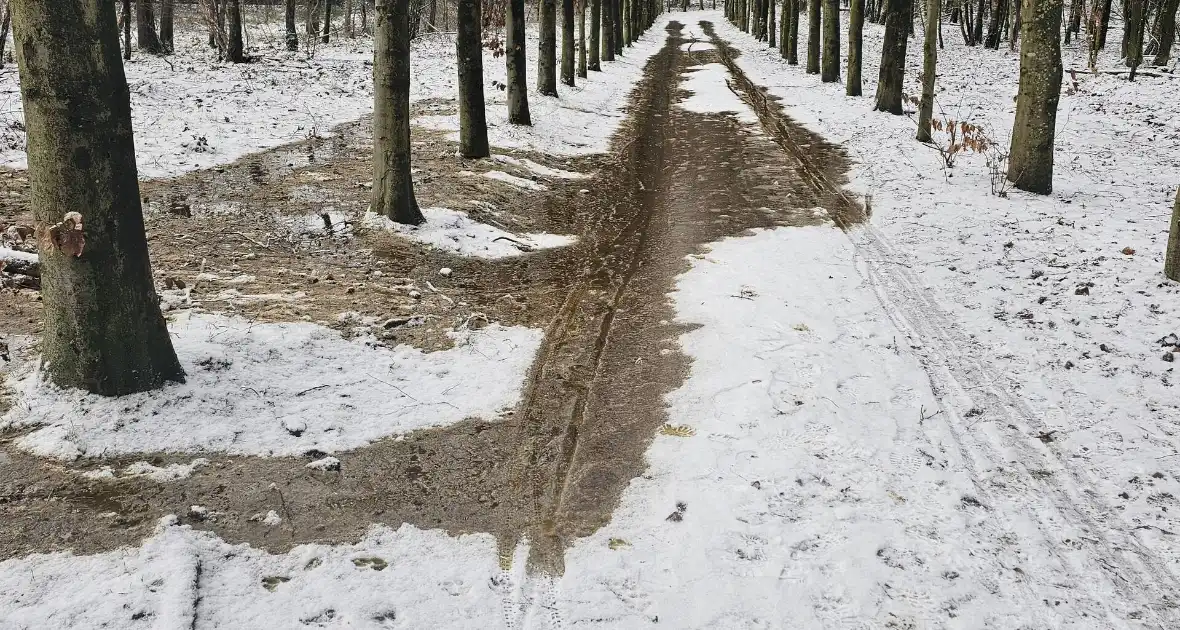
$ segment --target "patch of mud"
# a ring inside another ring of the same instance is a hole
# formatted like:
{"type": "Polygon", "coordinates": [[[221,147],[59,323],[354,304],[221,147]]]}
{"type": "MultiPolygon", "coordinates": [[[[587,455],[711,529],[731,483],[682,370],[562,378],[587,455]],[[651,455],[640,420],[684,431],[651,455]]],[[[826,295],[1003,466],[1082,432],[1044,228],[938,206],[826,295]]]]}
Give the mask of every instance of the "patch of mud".
{"type": "MultiPolygon", "coordinates": [[[[675,106],[688,95],[677,84],[690,67],[726,61],[719,50],[682,46],[681,24],[671,23],[665,48],[651,59],[610,155],[591,162],[564,162],[559,169],[598,173],[596,179],[567,183],[547,179],[552,195],[499,198],[495,201],[510,229],[579,234],[576,246],[497,261],[459,259],[395,238],[322,236],[301,241],[282,236],[268,216],[303,216],[330,208],[346,216],[367,201],[357,182],[369,181],[364,134],[344,131],[332,139],[284,149],[290,153],[332,142],[332,162],[283,167],[283,151],[245,160],[222,173],[204,172],[173,182],[149,182],[147,195],[242,204],[251,219],[205,220],[155,212],[149,218],[157,269],[194,278],[201,261],[220,276],[250,275],[268,280],[245,286],[253,291],[302,290],[317,307],[229,305],[259,318],[326,317],[339,310],[435,313],[440,327],[478,309],[506,323],[540,324],[548,331],[518,410],[496,423],[474,420],[339,454],[340,470],[307,469],[322,453],[282,458],[216,457],[184,479],[159,484],[144,478],[86,479],[80,473],[105,465],[120,469],[146,456],[58,465],[4,447],[16,435],[0,435],[0,558],[65,548],[89,553],[139,541],[162,515],[172,514],[227,539],[279,552],[299,543],[356,541],[372,522],[496,534],[507,552],[525,535],[532,541],[531,564],[560,572],[564,547],[607,523],[626,485],[645,470],[644,454],[656,430],[666,421],[664,395],[680,385],[691,364],[676,343],[683,331],[666,295],[702,245],[760,227],[815,224],[826,219],[829,191],[816,188],[804,169],[825,164],[824,178],[837,182],[845,169],[842,153],[809,135],[808,163],[784,155],[775,130],[751,124],[727,114],[700,114],[675,106]],[[413,302],[388,277],[430,280],[440,292],[413,302]],[[252,517],[272,510],[284,519],[273,528],[252,517]],[[326,192],[321,195],[289,195],[293,183],[326,192]],[[444,264],[455,269],[453,277],[440,280],[435,271],[444,264]],[[208,508],[200,517],[189,514],[191,504],[208,508]]],[[[423,202],[444,205],[475,197],[473,185],[496,186],[496,195],[520,194],[486,178],[450,176],[460,163],[445,140],[418,132],[415,159],[423,202]]],[[[190,462],[196,455],[146,455],[154,466],[190,462]]],[[[503,161],[481,167],[508,171],[503,161]]],[[[552,158],[525,156],[553,167],[552,158]]]]}

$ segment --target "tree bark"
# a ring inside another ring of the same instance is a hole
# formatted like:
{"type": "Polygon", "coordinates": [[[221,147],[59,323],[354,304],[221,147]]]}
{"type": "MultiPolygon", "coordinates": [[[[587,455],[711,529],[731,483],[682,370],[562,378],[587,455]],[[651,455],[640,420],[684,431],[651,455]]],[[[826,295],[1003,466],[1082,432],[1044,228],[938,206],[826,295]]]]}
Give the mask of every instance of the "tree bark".
{"type": "Polygon", "coordinates": [[[415,198],[411,170],[410,113],[409,99],[410,77],[409,0],[376,0],[374,11],[376,23],[374,47],[374,183],[372,191],[372,211],[404,224],[417,225],[425,221],[415,198]]]}
{"type": "Polygon", "coordinates": [[[1169,235],[1165,259],[1165,276],[1171,280],[1180,282],[1180,191],[1178,189],[1171,216],[1169,235]]]}
{"type": "Polygon", "coordinates": [[[1061,25],[1063,6],[1063,0],[1026,0],[1022,30],[1021,58],[1019,86],[1009,159],[1008,178],[1019,189],[1034,193],[1047,194],[1051,192],[1054,156],[1055,122],[1061,86],[1062,68],[1059,33],[1061,25]]]}
{"type": "Polygon", "coordinates": [[[1011,14],[1012,18],[1011,25],[1011,29],[1009,35],[1009,48],[1013,51],[1017,50],[1018,42],[1021,33],[1022,9],[1022,0],[1011,0],[1012,7],[1011,14]]]}
{"type": "Polygon", "coordinates": [[[923,59],[922,88],[919,111],[918,129],[916,139],[921,142],[928,143],[932,141],[932,121],[937,62],[937,26],[942,9],[941,0],[927,0],[927,7],[923,46],[923,59]]]}
{"type": "Polygon", "coordinates": [[[767,30],[768,46],[772,48],[776,47],[776,0],[767,0],[768,24],[767,30]]]}
{"type": "Polygon", "coordinates": [[[783,0],[782,6],[779,13],[779,32],[778,47],[781,59],[787,59],[787,44],[790,20],[789,11],[791,0],[783,0]]]}
{"type": "Polygon", "coordinates": [[[835,82],[839,81],[840,57],[840,7],[839,0],[823,0],[823,52],[821,78],[822,82],[835,82]]]}
{"type": "Polygon", "coordinates": [[[296,5],[295,0],[285,0],[285,16],[286,38],[286,47],[288,51],[298,51],[298,37],[296,23],[296,5]]]}
{"type": "Polygon", "coordinates": [[[864,12],[864,0],[851,0],[850,7],[848,67],[846,81],[846,96],[862,96],[862,52],[864,12]]]}
{"type": "Polygon", "coordinates": [[[582,78],[586,78],[588,69],[586,30],[586,0],[578,0],[578,70],[577,75],[582,78]]]}
{"type": "Polygon", "coordinates": [[[594,71],[601,71],[600,52],[602,45],[602,0],[590,0],[590,25],[588,59],[588,69],[594,71]]]}
{"type": "Polygon", "coordinates": [[[1007,8],[1007,0],[994,0],[991,11],[986,39],[984,43],[985,47],[998,50],[1000,45],[1004,28],[1005,19],[1007,8]]]}
{"type": "Polygon", "coordinates": [[[800,16],[803,0],[788,0],[790,4],[791,21],[789,26],[788,35],[787,61],[789,65],[798,65],[798,40],[800,16]]]}
{"type": "Polygon", "coordinates": [[[145,391],[185,379],[160,311],[149,258],[138,185],[128,87],[121,60],[115,6],[110,0],[11,0],[12,17],[26,127],[30,202],[39,238],[44,325],[41,347],[43,370],[56,385],[109,396],[145,391]],[[81,231],[62,230],[64,216],[80,215],[81,231]],[[84,234],[85,247],[74,247],[84,234]]]}
{"type": "Polygon", "coordinates": [[[227,34],[228,40],[225,55],[226,60],[235,63],[241,63],[245,61],[241,17],[240,0],[228,0],[227,11],[227,34]]]}
{"type": "Polygon", "coordinates": [[[575,55],[574,0],[562,0],[563,13],[562,18],[562,44],[561,67],[561,80],[563,84],[571,87],[575,86],[575,55]]]}
{"type": "Polygon", "coordinates": [[[1125,65],[1131,69],[1128,80],[1134,81],[1137,70],[1142,61],[1143,49],[1143,38],[1145,22],[1145,11],[1144,0],[1127,0],[1126,29],[1127,36],[1124,41],[1125,51],[1125,65]]]}
{"type": "Polygon", "coordinates": [[[1167,66],[1170,62],[1171,50],[1174,43],[1177,11],[1180,6],[1180,0],[1164,0],[1161,6],[1161,11],[1159,19],[1159,45],[1153,62],[1153,66],[1167,66]]]}
{"type": "Polygon", "coordinates": [[[601,0],[602,4],[602,14],[601,61],[613,61],[614,57],[614,41],[613,11],[612,6],[615,0],[601,0]]]}
{"type": "Polygon", "coordinates": [[[886,12],[886,23],[875,105],[874,109],[898,115],[902,115],[902,93],[904,78],[907,41],[912,22],[912,0],[890,0],[886,12]]]}
{"type": "Polygon", "coordinates": [[[322,29],[321,43],[326,44],[330,43],[330,34],[332,23],[332,6],[333,0],[323,0],[324,4],[324,21],[322,29]]]}
{"type": "MultiPolygon", "coordinates": [[[[123,59],[127,60],[131,60],[131,23],[132,19],[131,12],[131,0],[123,0],[123,22],[124,50],[123,59]]],[[[12,11],[9,7],[8,12],[12,11]]]]}
{"type": "Polygon", "coordinates": [[[136,0],[136,16],[137,26],[138,48],[152,54],[160,54],[162,50],[156,29],[153,9],[151,0],[136,0]]]}
{"type": "Polygon", "coordinates": [[[320,0],[307,0],[306,31],[306,36],[309,41],[309,50],[311,45],[311,41],[315,38],[319,36],[320,26],[319,22],[320,10],[320,0]]]}
{"type": "Polygon", "coordinates": [[[460,135],[459,152],[463,158],[484,158],[490,155],[487,131],[483,84],[482,24],[481,0],[457,0],[457,26],[456,48],[458,72],[460,135]]]}
{"type": "Polygon", "coordinates": [[[355,38],[355,32],[353,26],[353,0],[346,0],[343,24],[344,33],[347,38],[351,39],[355,38]]]}
{"type": "MultiPolygon", "coordinates": [[[[432,33],[437,32],[437,0],[430,0],[429,4],[428,17],[427,32],[432,33]]],[[[462,10],[457,7],[457,14],[462,10]]],[[[461,18],[457,15],[457,20],[461,18]]]]}
{"type": "Polygon", "coordinates": [[[624,47],[623,28],[622,0],[614,0],[612,3],[612,22],[615,31],[613,37],[613,41],[616,55],[622,55],[624,47]]]}
{"type": "MultiPolygon", "coordinates": [[[[0,17],[0,68],[4,68],[4,55],[6,42],[10,28],[11,18],[11,6],[5,5],[3,13],[0,17]]],[[[130,47],[129,37],[127,50],[129,53],[130,47]]]]}
{"type": "Polygon", "coordinates": [[[537,82],[537,92],[542,95],[557,96],[556,37],[556,0],[540,0],[540,29],[537,82]]]}
{"type": "Polygon", "coordinates": [[[807,63],[806,72],[809,74],[818,74],[820,70],[821,24],[821,0],[808,0],[809,36],[807,48],[807,63]]]}
{"type": "Polygon", "coordinates": [[[506,56],[508,114],[510,124],[531,125],[531,118],[528,101],[527,88],[527,57],[525,47],[525,0],[506,0],[506,56]]]}
{"type": "Polygon", "coordinates": [[[174,49],[174,0],[160,0],[160,24],[159,35],[161,42],[162,51],[166,54],[172,53],[174,49]]]}
{"type": "Polygon", "coordinates": [[[976,7],[976,13],[973,28],[973,41],[976,45],[981,42],[983,38],[983,33],[984,13],[986,4],[985,0],[977,0],[976,7]]]}
{"type": "Polygon", "coordinates": [[[1070,19],[1067,27],[1065,31],[1065,43],[1068,44],[1071,38],[1071,34],[1076,37],[1080,32],[1080,27],[1083,15],[1085,12],[1085,0],[1071,0],[1070,11],[1070,19]]]}

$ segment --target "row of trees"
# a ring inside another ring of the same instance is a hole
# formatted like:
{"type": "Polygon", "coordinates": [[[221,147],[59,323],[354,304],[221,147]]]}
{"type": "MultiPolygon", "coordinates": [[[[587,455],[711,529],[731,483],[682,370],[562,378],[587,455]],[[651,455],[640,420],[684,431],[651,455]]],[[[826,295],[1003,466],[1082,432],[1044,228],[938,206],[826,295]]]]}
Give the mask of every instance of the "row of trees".
{"type": "MultiPolygon", "coordinates": [[[[30,199],[38,236],[45,323],[41,347],[43,372],[57,385],[107,396],[144,391],[185,379],[159,308],[148,254],[136,166],[129,93],[120,53],[116,5],[109,0],[10,0],[26,127],[30,199]]],[[[403,223],[421,223],[410,173],[410,0],[376,0],[374,71],[374,182],[371,208],[403,223]]],[[[482,0],[459,0],[457,39],[462,156],[475,158],[489,156],[483,97],[482,0]]],[[[602,61],[610,61],[652,24],[661,7],[654,0],[592,0],[589,48],[584,25],[577,40],[583,60],[580,71],[600,70],[602,61]]],[[[516,124],[530,125],[526,80],[524,0],[510,0],[506,6],[509,119],[516,124]]],[[[541,0],[541,45],[537,87],[542,94],[556,94],[556,0],[541,0]]],[[[573,2],[564,0],[562,81],[574,85],[573,2]]],[[[240,0],[201,1],[213,25],[224,14],[228,31],[240,29],[240,0]]],[[[289,25],[292,3],[286,3],[289,25]]],[[[581,25],[586,7],[579,7],[581,25]]],[[[124,0],[124,17],[131,16],[124,0]]]]}
{"type": "MultiPolygon", "coordinates": [[[[959,25],[966,44],[997,48],[1005,31],[1013,47],[1019,42],[1021,55],[1019,89],[1006,176],[1018,189],[1044,194],[1052,191],[1053,151],[1056,115],[1062,81],[1061,42],[1078,33],[1086,13],[1085,0],[1071,0],[1071,20],[1063,25],[1064,0],[1021,0],[993,0],[956,0],[946,8],[940,0],[925,0],[922,93],[919,102],[918,140],[931,143],[937,59],[943,17],[959,25]],[[984,38],[982,25],[986,19],[990,25],[984,38]]],[[[798,35],[800,16],[806,11],[808,22],[806,72],[821,75],[822,82],[838,82],[840,70],[840,0],[782,0],[777,45],[775,34],[776,0],[726,0],[726,16],[734,24],[777,49],[788,64],[798,64],[798,35]]],[[[865,17],[886,27],[873,109],[899,115],[903,113],[903,86],[908,38],[914,34],[914,0],[849,0],[846,95],[861,96],[862,36],[865,17]]],[[[1130,68],[1128,79],[1133,80],[1145,49],[1155,54],[1155,65],[1168,65],[1174,37],[1178,0],[1123,0],[1125,23],[1121,57],[1130,68]],[[1144,37],[1148,23],[1152,23],[1152,41],[1145,48],[1144,37]]],[[[1091,69],[1096,65],[1097,51],[1104,48],[1113,0],[1092,0],[1087,25],[1091,69]]]]}

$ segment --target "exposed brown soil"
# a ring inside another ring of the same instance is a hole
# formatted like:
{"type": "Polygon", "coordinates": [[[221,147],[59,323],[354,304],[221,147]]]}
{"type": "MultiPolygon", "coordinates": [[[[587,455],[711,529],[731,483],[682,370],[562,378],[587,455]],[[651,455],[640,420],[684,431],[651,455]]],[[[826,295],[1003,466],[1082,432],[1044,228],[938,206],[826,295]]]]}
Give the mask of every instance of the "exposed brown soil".
{"type": "MultiPolygon", "coordinates": [[[[777,126],[759,130],[729,116],[694,113],[677,107],[679,78],[698,64],[722,60],[717,51],[683,52],[679,24],[671,24],[667,46],[651,60],[610,156],[562,166],[571,170],[597,169],[596,180],[557,187],[551,196],[498,198],[494,204],[512,211],[496,217],[512,228],[580,234],[579,245],[500,261],[464,260],[391,239],[324,237],[293,242],[280,235],[278,217],[316,212],[329,202],[346,210],[364,207],[365,195],[355,183],[369,181],[362,129],[256,156],[231,167],[145,185],[146,194],[162,206],[182,197],[192,208],[192,219],[154,210],[149,218],[155,265],[165,273],[194,277],[204,259],[207,271],[258,276],[250,291],[300,290],[309,295],[304,301],[267,306],[214,302],[212,287],[198,292],[206,307],[229,308],[256,318],[329,320],[342,309],[387,314],[410,310],[436,313],[440,327],[480,310],[494,320],[543,326],[547,333],[518,410],[499,421],[472,420],[339,454],[340,472],[306,470],[309,456],[270,458],[208,456],[213,462],[187,479],[165,483],[136,479],[88,481],[76,473],[105,463],[118,468],[146,456],[61,464],[32,457],[8,447],[15,434],[0,435],[0,559],[66,547],[88,553],[136,542],[150,531],[158,517],[173,513],[226,539],[280,552],[298,543],[354,541],[373,523],[496,533],[507,550],[525,535],[533,542],[532,562],[560,571],[564,547],[606,523],[628,483],[643,472],[646,446],[666,419],[664,395],[681,383],[691,362],[676,346],[686,326],[677,322],[666,295],[702,245],[755,228],[820,222],[813,208],[831,206],[830,191],[814,186],[799,160],[784,158],[777,126]],[[388,277],[430,280],[457,304],[435,297],[413,302],[388,277]],[[212,221],[203,208],[222,201],[241,203],[246,211],[212,221]],[[250,518],[275,509],[285,520],[275,529],[250,518]],[[318,155],[311,165],[285,166],[312,146],[318,155]],[[290,194],[310,180],[319,191],[312,201],[290,194]],[[188,517],[188,505],[206,506],[213,516],[202,521],[188,517]],[[441,265],[456,269],[449,281],[436,276],[441,265]]],[[[426,204],[446,205],[488,196],[454,172],[473,167],[450,156],[454,148],[441,137],[419,134],[414,166],[423,170],[418,193],[426,204]]],[[[841,181],[845,160],[839,151],[808,133],[810,168],[823,164],[825,181],[841,181]]],[[[192,460],[193,455],[146,455],[155,464],[192,460]]],[[[430,347],[432,336],[425,333],[404,339],[430,347]]],[[[675,506],[651,506],[666,513],[675,506]]]]}

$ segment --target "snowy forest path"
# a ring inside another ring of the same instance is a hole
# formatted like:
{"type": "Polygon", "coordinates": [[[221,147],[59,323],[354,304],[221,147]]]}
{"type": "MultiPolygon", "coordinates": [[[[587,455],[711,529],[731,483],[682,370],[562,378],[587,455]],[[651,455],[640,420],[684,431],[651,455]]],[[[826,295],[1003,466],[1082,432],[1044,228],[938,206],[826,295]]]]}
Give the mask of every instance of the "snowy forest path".
{"type": "MultiPolygon", "coordinates": [[[[1056,448],[1052,432],[1013,386],[970,351],[974,345],[904,261],[904,257],[864,215],[864,207],[842,189],[842,181],[828,177],[829,168],[815,159],[799,139],[800,127],[791,121],[776,100],[747,78],[735,60],[738,52],[715,34],[710,23],[701,22],[736,81],[739,95],[757,112],[763,128],[776,139],[817,194],[825,197],[832,217],[854,244],[858,271],[925,370],[940,407],[927,426],[926,439],[936,446],[954,445],[954,462],[968,473],[987,514],[975,526],[981,539],[991,538],[1002,549],[1014,535],[1029,537],[1019,544],[1030,546],[1025,557],[1047,554],[1037,560],[1048,573],[1038,576],[1027,594],[1072,596],[1084,616],[1097,617],[1114,626],[1132,623],[1154,628],[1171,628],[1180,623],[1180,581],[1134,534],[1144,527],[1128,524],[1094,491],[1095,483],[1084,468],[1070,462],[1070,456],[1056,448]]],[[[1011,570],[999,561],[996,569],[1011,570]]]]}

